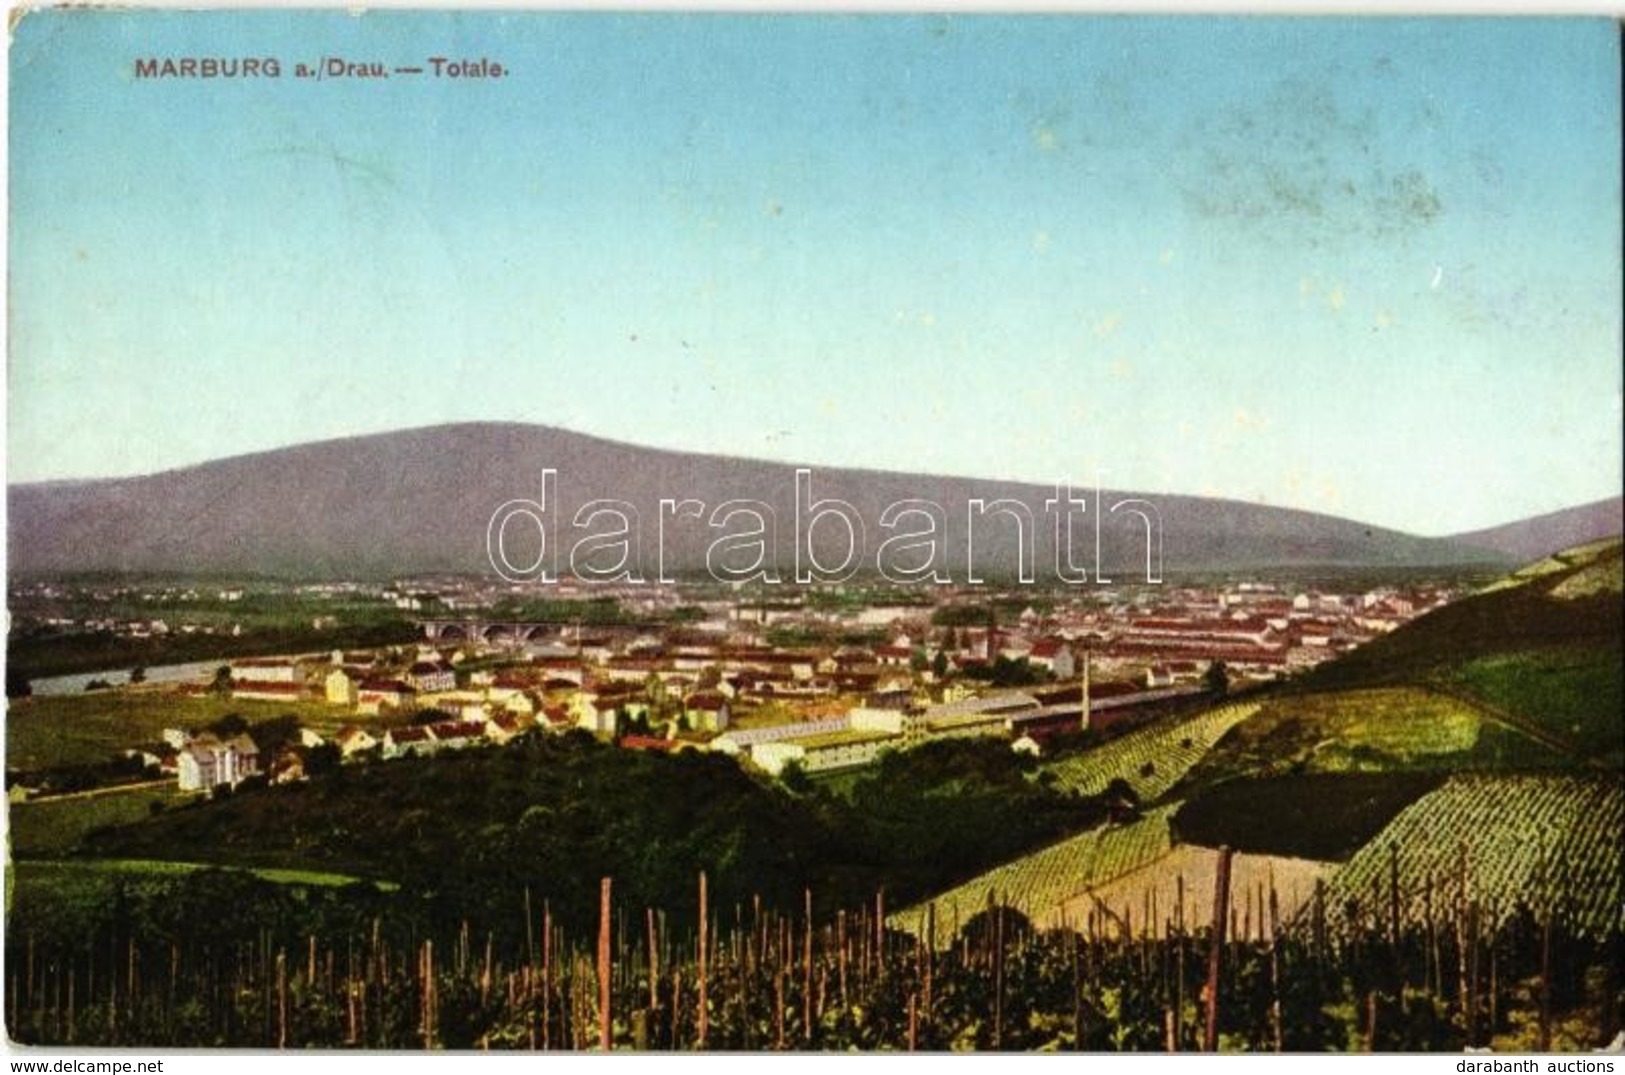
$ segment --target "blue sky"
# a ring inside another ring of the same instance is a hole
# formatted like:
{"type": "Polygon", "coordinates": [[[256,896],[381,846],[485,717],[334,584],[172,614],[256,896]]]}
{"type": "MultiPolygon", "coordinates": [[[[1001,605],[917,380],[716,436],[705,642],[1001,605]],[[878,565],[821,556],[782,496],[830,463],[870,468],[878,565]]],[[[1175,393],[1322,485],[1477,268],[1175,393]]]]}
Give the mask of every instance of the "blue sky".
{"type": "Polygon", "coordinates": [[[1426,534],[1483,526],[1618,493],[1621,485],[1619,37],[1610,21],[739,16],[67,11],[25,18],[11,48],[10,481],[141,473],[301,441],[457,420],[528,420],[658,446],[837,465],[1080,483],[1229,497],[1320,510],[1426,534]],[[293,78],[293,65],[327,56],[415,65],[434,55],[493,58],[512,70],[506,79],[313,82],[293,78]],[[133,61],[148,56],[278,56],[278,80],[136,80],[133,61]]]}

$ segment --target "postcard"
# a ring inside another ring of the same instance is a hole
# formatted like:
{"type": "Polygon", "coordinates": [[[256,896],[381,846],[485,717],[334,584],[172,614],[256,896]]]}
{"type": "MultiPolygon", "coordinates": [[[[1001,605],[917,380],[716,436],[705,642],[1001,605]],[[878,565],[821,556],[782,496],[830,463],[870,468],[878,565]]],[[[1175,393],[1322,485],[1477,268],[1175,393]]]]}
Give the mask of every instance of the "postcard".
{"type": "Polygon", "coordinates": [[[1625,1041],[1621,638],[1621,32],[1610,19],[67,9],[29,10],[11,26],[7,385],[6,896],[0,1013],[11,1048],[425,1051],[1587,1052],[1625,1041]]]}

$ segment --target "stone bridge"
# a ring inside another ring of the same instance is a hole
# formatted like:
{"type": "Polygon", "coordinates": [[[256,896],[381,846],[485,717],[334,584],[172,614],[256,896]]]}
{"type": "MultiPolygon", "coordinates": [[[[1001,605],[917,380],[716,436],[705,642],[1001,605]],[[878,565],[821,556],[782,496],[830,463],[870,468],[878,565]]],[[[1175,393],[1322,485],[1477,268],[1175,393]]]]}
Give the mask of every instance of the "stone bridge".
{"type": "Polygon", "coordinates": [[[599,637],[641,633],[661,626],[651,623],[584,624],[577,621],[509,621],[470,619],[424,619],[418,621],[427,639],[433,641],[476,641],[497,644],[521,644],[549,639],[573,645],[585,637],[599,637]]]}

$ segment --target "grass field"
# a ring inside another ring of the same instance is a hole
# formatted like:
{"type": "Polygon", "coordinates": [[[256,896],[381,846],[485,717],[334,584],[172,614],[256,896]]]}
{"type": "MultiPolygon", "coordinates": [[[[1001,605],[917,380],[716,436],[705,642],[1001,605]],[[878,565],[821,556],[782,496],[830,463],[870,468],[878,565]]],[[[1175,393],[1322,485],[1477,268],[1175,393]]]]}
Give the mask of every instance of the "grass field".
{"type": "Polygon", "coordinates": [[[132,823],[148,818],[155,802],[170,808],[196,798],[195,793],[181,793],[172,780],[158,786],[144,785],[140,787],[11,804],[9,810],[11,854],[20,858],[47,857],[65,854],[73,849],[87,833],[102,827],[132,823]]]}
{"type": "MultiPolygon", "coordinates": [[[[214,867],[179,862],[132,860],[79,860],[71,861],[26,861],[9,863],[5,878],[5,909],[9,928],[22,929],[24,924],[10,921],[14,907],[29,907],[27,926],[49,934],[54,929],[75,929],[74,924],[97,921],[120,891],[145,890],[162,898],[176,880],[214,867]]],[[[358,879],[338,874],[291,870],[253,869],[231,872],[245,874],[273,884],[306,887],[337,888],[357,883],[358,879]]],[[[376,888],[388,892],[394,885],[372,882],[376,888]]]]}
{"type": "MultiPolygon", "coordinates": [[[[204,869],[220,869],[212,865],[170,861],[109,859],[103,860],[26,861],[13,864],[19,883],[67,886],[72,885],[93,885],[147,877],[180,875],[204,869]]],[[[359,878],[341,874],[301,870],[252,868],[241,871],[265,880],[280,884],[337,887],[361,882],[359,878]]],[[[386,889],[393,886],[379,885],[386,889]]]]}
{"type": "Polygon", "coordinates": [[[1416,769],[1453,769],[1473,764],[1484,721],[1471,705],[1429,691],[1413,688],[1380,688],[1311,694],[1281,695],[1268,700],[1253,717],[1235,727],[1194,765],[1181,795],[1240,776],[1312,772],[1365,772],[1416,769]]]}
{"type": "Polygon", "coordinates": [[[348,723],[361,723],[352,710],[311,700],[288,702],[237,700],[209,695],[182,694],[167,688],[155,686],[136,690],[123,689],[68,695],[30,697],[8,700],[6,716],[7,768],[28,770],[98,764],[127,748],[155,745],[166,727],[196,730],[230,713],[239,714],[252,723],[292,713],[306,725],[326,735],[348,723]]]}
{"type": "MultiPolygon", "coordinates": [[[[1036,921],[1045,917],[1076,893],[1129,872],[1164,855],[1169,849],[1169,820],[1173,807],[1164,807],[1124,825],[1110,824],[1083,832],[984,873],[935,897],[938,940],[950,939],[961,924],[987,908],[990,897],[1036,921]]],[[[926,903],[894,913],[888,921],[896,928],[915,934],[924,930],[926,903]]]]}
{"type": "Polygon", "coordinates": [[[1449,902],[1475,900],[1490,919],[1504,920],[1521,902],[1537,913],[1556,912],[1580,930],[1600,933],[1625,926],[1620,833],[1625,830],[1625,792],[1617,777],[1517,776],[1464,775],[1453,778],[1403,811],[1340,870],[1328,888],[1327,908],[1333,913],[1384,914],[1389,905],[1389,873],[1396,865],[1402,914],[1419,922],[1431,906],[1440,910],[1449,902]]]}
{"type": "MultiPolygon", "coordinates": [[[[1133,936],[1165,936],[1176,929],[1191,932],[1210,926],[1213,913],[1218,850],[1189,845],[1179,847],[1153,862],[1068,900],[1038,924],[1048,926],[1087,924],[1093,916],[1098,931],[1119,937],[1126,926],[1133,936]]],[[[1230,908],[1235,912],[1237,940],[1269,939],[1275,926],[1287,924],[1313,897],[1316,883],[1333,872],[1333,865],[1308,859],[1237,853],[1232,859],[1230,908]],[[1271,912],[1270,892],[1275,894],[1274,917],[1271,912]]]]}
{"type": "Polygon", "coordinates": [[[1556,648],[1512,652],[1470,660],[1440,674],[1445,685],[1524,720],[1570,744],[1581,756],[1618,766],[1625,762],[1625,725],[1621,716],[1625,700],[1620,650],[1556,648]]]}

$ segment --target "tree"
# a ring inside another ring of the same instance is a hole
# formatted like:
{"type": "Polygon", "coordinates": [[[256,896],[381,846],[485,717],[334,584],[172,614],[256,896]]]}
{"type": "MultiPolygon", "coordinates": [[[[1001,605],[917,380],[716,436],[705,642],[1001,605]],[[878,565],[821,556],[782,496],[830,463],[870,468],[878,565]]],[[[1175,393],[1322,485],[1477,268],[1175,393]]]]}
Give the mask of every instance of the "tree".
{"type": "Polygon", "coordinates": [[[617,717],[617,735],[633,735],[648,736],[652,734],[649,712],[643,709],[629,709],[618,712],[617,717]]]}
{"type": "Polygon", "coordinates": [[[300,729],[298,716],[291,714],[286,714],[255,723],[249,730],[249,734],[263,757],[273,756],[284,747],[297,742],[300,729]]]}
{"type": "Polygon", "coordinates": [[[1229,686],[1229,674],[1225,661],[1217,660],[1211,663],[1204,676],[1204,683],[1210,693],[1221,696],[1227,693],[1229,686]]]}
{"type": "Polygon", "coordinates": [[[335,771],[339,768],[342,758],[340,750],[336,744],[325,742],[308,750],[305,756],[305,771],[307,776],[314,777],[335,771]]]}
{"type": "Polygon", "coordinates": [[[229,665],[223,665],[218,667],[209,688],[212,693],[222,696],[230,695],[232,690],[232,680],[231,669],[229,665]]]}
{"type": "Polygon", "coordinates": [[[935,677],[939,680],[946,678],[949,670],[949,660],[945,649],[938,649],[932,663],[932,670],[935,677]]]}
{"type": "Polygon", "coordinates": [[[29,680],[20,673],[15,666],[7,665],[5,680],[6,697],[11,698],[27,697],[33,693],[29,680]]]}
{"type": "Polygon", "coordinates": [[[799,759],[793,759],[786,762],[779,773],[780,780],[787,789],[798,794],[805,794],[811,792],[814,786],[806,771],[805,766],[799,759]]]}
{"type": "Polygon", "coordinates": [[[1000,653],[992,663],[971,668],[965,673],[972,678],[980,679],[1000,687],[1018,687],[1043,682],[1048,675],[1043,670],[1031,665],[1027,658],[1012,659],[1000,653]]]}
{"type": "Polygon", "coordinates": [[[248,731],[249,726],[248,722],[242,715],[231,713],[223,716],[207,726],[207,730],[223,738],[229,738],[248,731]]]}
{"type": "Polygon", "coordinates": [[[144,666],[140,665],[135,665],[129,673],[129,682],[132,684],[140,684],[146,681],[147,675],[144,666]]]}
{"type": "Polygon", "coordinates": [[[1102,792],[1101,799],[1106,806],[1112,819],[1120,822],[1138,817],[1141,803],[1139,794],[1127,780],[1120,777],[1113,779],[1102,792]]]}

